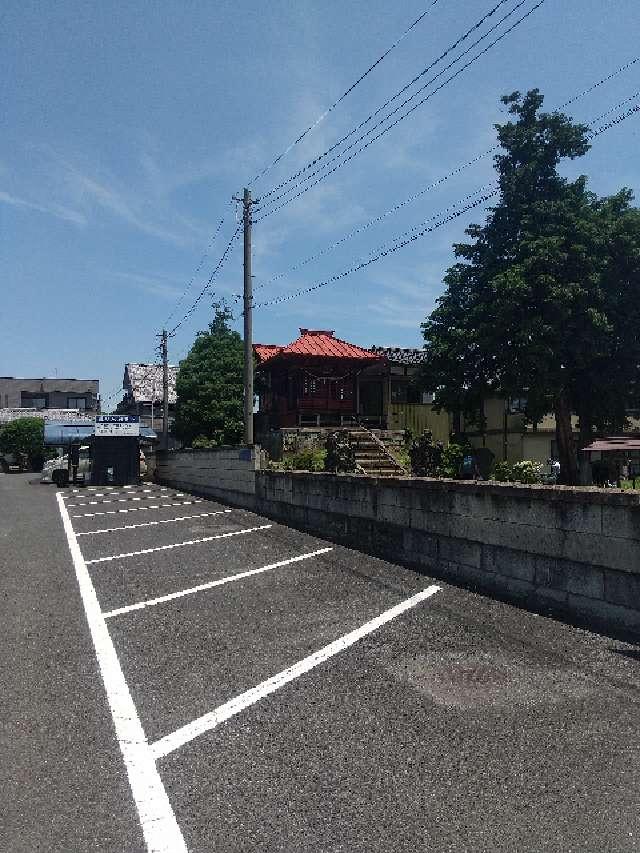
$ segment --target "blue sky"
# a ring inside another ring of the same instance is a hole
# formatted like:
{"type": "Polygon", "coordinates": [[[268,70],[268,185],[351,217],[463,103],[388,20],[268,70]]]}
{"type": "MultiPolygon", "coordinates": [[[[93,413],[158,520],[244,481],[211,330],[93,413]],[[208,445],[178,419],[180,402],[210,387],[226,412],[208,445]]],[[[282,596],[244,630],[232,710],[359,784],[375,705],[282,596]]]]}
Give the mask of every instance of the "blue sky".
{"type": "MultiPolygon", "coordinates": [[[[157,332],[191,279],[221,216],[226,220],[183,305],[185,310],[207,279],[237,223],[231,197],[338,97],[430,4],[431,0],[396,3],[349,0],[245,2],[32,2],[4,0],[0,82],[4,119],[0,143],[0,259],[3,283],[0,375],[99,377],[104,395],[120,384],[125,361],[151,361],[157,332]]],[[[282,210],[257,223],[254,230],[254,276],[258,285],[371,219],[493,144],[493,124],[505,118],[498,101],[502,93],[539,86],[549,108],[559,105],[638,54],[638,0],[545,0],[544,4],[491,51],[353,161],[282,210]]],[[[375,264],[313,294],[254,312],[254,340],[268,343],[292,341],[299,326],[336,329],[336,335],[364,345],[420,345],[419,325],[442,290],[442,274],[452,260],[451,244],[461,238],[466,223],[483,219],[475,210],[375,264]]],[[[318,155],[418,73],[494,4],[489,0],[438,0],[432,10],[370,75],[253,190],[258,197],[318,155]]],[[[491,160],[486,158],[319,259],[259,290],[260,298],[311,285],[347,268],[375,248],[492,180],[491,160]]],[[[595,192],[638,186],[640,121],[636,115],[598,139],[589,155],[567,167],[566,174],[587,173],[595,192]]],[[[568,109],[576,119],[587,121],[640,89],[640,62],[568,109]]],[[[208,296],[171,341],[171,361],[183,353],[212,312],[208,296]]],[[[216,282],[216,297],[232,298],[242,285],[242,254],[239,242],[216,282]]]]}

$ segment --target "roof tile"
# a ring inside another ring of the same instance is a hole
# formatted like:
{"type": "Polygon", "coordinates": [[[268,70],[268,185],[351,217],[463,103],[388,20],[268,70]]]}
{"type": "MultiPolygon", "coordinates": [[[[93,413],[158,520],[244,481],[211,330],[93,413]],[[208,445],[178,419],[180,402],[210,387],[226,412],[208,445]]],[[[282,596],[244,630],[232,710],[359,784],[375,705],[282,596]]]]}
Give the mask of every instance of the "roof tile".
{"type": "Polygon", "coordinates": [[[254,344],[254,350],[262,362],[276,355],[300,355],[314,357],[326,357],[342,359],[358,359],[373,361],[382,357],[376,353],[334,337],[334,331],[301,329],[300,337],[287,346],[281,347],[274,345],[254,344]]]}

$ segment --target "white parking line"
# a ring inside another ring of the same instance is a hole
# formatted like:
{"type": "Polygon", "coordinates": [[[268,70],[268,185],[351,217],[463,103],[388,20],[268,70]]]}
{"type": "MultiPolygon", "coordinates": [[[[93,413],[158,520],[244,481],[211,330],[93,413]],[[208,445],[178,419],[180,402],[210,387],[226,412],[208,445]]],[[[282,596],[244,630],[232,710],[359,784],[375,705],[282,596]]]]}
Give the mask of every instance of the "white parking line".
{"type": "Polygon", "coordinates": [[[69,546],[99,668],[107,696],[118,741],[126,767],[132,793],[149,853],[187,853],[187,847],[156,766],[154,758],[130,693],[98,602],[97,596],[74,533],[62,496],[58,492],[57,500],[69,546]]]}
{"type": "Polygon", "coordinates": [[[168,495],[148,495],[143,497],[129,497],[101,500],[93,500],[75,504],[65,504],[68,508],[85,506],[98,505],[145,500],[149,500],[168,497],[168,495]]]}
{"type": "Polygon", "coordinates": [[[432,585],[406,600],[384,612],[377,617],[274,676],[170,734],[160,739],[151,745],[152,754],[157,761],[206,732],[211,730],[280,688],[308,672],[408,610],[438,592],[440,587],[432,585]]]}
{"type": "Polygon", "coordinates": [[[199,519],[205,517],[214,516],[220,514],[230,513],[234,510],[228,509],[217,511],[200,513],[195,515],[191,515],[155,521],[144,522],[116,527],[107,528],[90,531],[78,532],[75,536],[84,536],[108,533],[144,527],[183,521],[193,519],[199,519]]]}
{"type": "Polygon", "coordinates": [[[247,534],[271,528],[274,525],[269,524],[259,526],[192,540],[149,548],[136,551],[107,556],[93,559],[85,561],[87,565],[132,557],[134,556],[166,550],[213,541],[218,539],[247,534]]]}
{"type": "MultiPolygon", "coordinates": [[[[98,487],[87,487],[86,492],[88,492],[87,497],[98,497],[122,495],[128,495],[133,493],[116,490],[95,491],[98,487]]],[[[169,487],[162,487],[154,490],[150,489],[137,489],[142,493],[148,493],[153,491],[160,496],[160,492],[167,491],[169,487]]],[[[80,490],[78,489],[74,489],[72,494],[63,494],[63,498],[75,498],[79,496],[80,490]]],[[[125,486],[124,489],[133,489],[134,487],[129,487],[125,486]]]]}
{"type": "Polygon", "coordinates": [[[312,558],[331,551],[330,547],[321,549],[258,568],[239,573],[177,592],[169,594],[112,610],[102,614],[107,619],[133,611],[142,609],[216,587],[220,586],[277,568],[312,558]]]}
{"type": "Polygon", "coordinates": [[[203,498],[191,501],[181,501],[157,505],[134,507],[127,509],[112,510],[92,512],[71,515],[71,518],[93,517],[107,515],[115,515],[133,512],[153,510],[169,507],[190,505],[203,502],[203,498]]]}

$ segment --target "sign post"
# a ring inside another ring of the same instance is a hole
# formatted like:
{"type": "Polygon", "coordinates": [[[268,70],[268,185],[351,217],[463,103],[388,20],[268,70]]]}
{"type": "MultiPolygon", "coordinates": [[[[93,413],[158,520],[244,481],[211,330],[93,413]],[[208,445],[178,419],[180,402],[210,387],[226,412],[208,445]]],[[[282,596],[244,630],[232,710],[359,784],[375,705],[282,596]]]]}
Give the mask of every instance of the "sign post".
{"type": "Polygon", "coordinates": [[[138,482],[140,470],[139,446],[140,426],[139,417],[127,415],[98,415],[96,419],[94,437],[92,443],[92,483],[96,485],[130,485],[138,482]]]}
{"type": "Polygon", "coordinates": [[[117,437],[121,436],[136,437],[140,436],[140,422],[138,416],[124,415],[96,415],[95,434],[96,437],[117,437]]]}

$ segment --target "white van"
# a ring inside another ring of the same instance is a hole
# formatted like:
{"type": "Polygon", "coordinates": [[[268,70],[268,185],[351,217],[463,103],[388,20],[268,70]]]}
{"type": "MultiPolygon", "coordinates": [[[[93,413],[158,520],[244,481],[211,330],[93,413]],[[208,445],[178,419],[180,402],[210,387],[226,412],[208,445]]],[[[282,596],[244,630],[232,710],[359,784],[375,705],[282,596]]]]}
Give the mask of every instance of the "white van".
{"type": "MultiPolygon", "coordinates": [[[[61,487],[68,485],[69,481],[68,464],[68,454],[46,461],[42,471],[41,483],[47,483],[54,482],[56,486],[61,487]]],[[[91,462],[89,445],[81,445],[79,449],[79,462],[77,472],[77,476],[86,484],[90,482],[90,472],[91,462]]]]}

